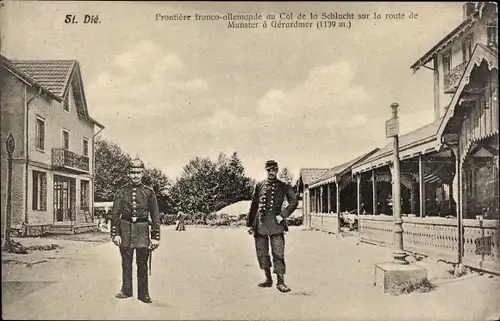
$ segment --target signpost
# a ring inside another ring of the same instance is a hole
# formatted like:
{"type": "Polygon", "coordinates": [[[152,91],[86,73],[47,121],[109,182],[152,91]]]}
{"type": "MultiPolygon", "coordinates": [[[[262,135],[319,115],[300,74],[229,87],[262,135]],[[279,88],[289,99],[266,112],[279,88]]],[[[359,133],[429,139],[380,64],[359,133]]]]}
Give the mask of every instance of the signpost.
{"type": "Polygon", "coordinates": [[[14,151],[15,147],[15,140],[10,132],[6,141],[6,147],[8,155],[8,181],[7,202],[6,206],[7,210],[6,216],[7,215],[5,223],[6,224],[5,233],[5,237],[4,250],[10,251],[12,247],[11,238],[10,240],[11,234],[11,227],[12,207],[11,203],[12,195],[12,155],[14,151]]]}
{"type": "Polygon", "coordinates": [[[396,115],[396,118],[392,118],[387,121],[386,122],[386,137],[388,138],[393,137],[399,135],[399,119],[396,115]]]}
{"type": "Polygon", "coordinates": [[[403,245],[403,234],[401,214],[401,184],[400,171],[399,148],[399,122],[397,112],[399,105],[396,103],[391,104],[392,112],[392,118],[386,122],[386,134],[387,138],[393,137],[393,163],[391,167],[392,181],[392,195],[394,231],[394,243],[393,258],[392,262],[375,263],[375,280],[374,285],[382,288],[385,292],[408,281],[419,282],[427,278],[427,270],[419,265],[413,265],[406,261],[406,255],[403,245]]]}
{"type": "Polygon", "coordinates": [[[400,264],[408,264],[405,258],[407,256],[403,249],[403,234],[401,214],[401,186],[400,171],[399,148],[399,121],[397,113],[399,105],[396,103],[391,104],[392,112],[392,118],[386,122],[386,134],[388,138],[393,136],[393,157],[392,180],[392,197],[393,209],[394,231],[394,250],[393,254],[394,262],[400,264]]]}

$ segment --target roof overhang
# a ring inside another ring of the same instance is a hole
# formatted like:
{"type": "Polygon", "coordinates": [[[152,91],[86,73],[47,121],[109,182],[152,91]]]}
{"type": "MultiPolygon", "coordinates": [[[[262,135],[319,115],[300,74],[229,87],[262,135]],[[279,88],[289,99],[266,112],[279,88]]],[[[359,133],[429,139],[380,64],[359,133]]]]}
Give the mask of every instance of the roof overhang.
{"type": "Polygon", "coordinates": [[[0,57],[3,67],[27,85],[31,87],[35,87],[42,91],[43,93],[52,98],[58,100],[56,101],[61,101],[60,97],[57,96],[37,82],[30,76],[26,73],[18,68],[13,64],[4,56],[0,55],[0,57]]]}
{"type": "Polygon", "coordinates": [[[373,155],[380,150],[378,147],[369,152],[362,155],[361,156],[341,165],[334,167],[322,177],[319,178],[312,182],[309,187],[315,187],[332,183],[336,183],[341,180],[344,175],[351,173],[353,166],[367,159],[373,155]]]}
{"type": "MultiPolygon", "coordinates": [[[[410,159],[417,156],[426,154],[440,150],[441,145],[434,134],[432,137],[412,143],[399,149],[399,156],[400,160],[410,159]]],[[[393,152],[387,152],[373,159],[369,159],[368,161],[361,164],[352,168],[352,173],[355,174],[368,171],[374,169],[379,168],[391,164],[393,161],[393,152]]]]}
{"type": "Polygon", "coordinates": [[[431,49],[415,62],[410,68],[415,72],[421,67],[425,65],[432,60],[433,60],[437,53],[454,41],[458,37],[459,37],[463,34],[468,31],[477,20],[477,14],[474,14],[465,20],[445,37],[440,41],[431,49]]]}
{"type": "Polygon", "coordinates": [[[320,186],[325,185],[332,183],[336,183],[338,180],[339,175],[335,175],[326,179],[315,182],[309,185],[309,188],[312,188],[320,186]]]}
{"type": "Polygon", "coordinates": [[[498,70],[498,57],[496,53],[488,48],[481,44],[476,44],[475,48],[457,88],[449,106],[447,109],[438,129],[437,134],[437,138],[439,142],[442,142],[446,126],[455,113],[456,108],[460,105],[459,102],[465,87],[465,86],[469,84],[471,74],[474,68],[478,68],[484,62],[486,62],[489,70],[496,69],[498,70]]]}

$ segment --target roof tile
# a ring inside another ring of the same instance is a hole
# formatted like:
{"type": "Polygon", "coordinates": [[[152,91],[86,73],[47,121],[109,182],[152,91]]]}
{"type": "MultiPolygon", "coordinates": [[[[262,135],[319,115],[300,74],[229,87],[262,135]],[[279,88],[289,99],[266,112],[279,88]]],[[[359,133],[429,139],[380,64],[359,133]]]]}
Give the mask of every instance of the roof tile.
{"type": "Polygon", "coordinates": [[[11,63],[34,79],[38,83],[45,88],[57,96],[63,98],[67,82],[70,75],[76,62],[75,60],[10,60],[11,63]]]}
{"type": "Polygon", "coordinates": [[[300,170],[300,174],[302,178],[303,183],[306,185],[310,184],[310,183],[326,173],[329,169],[327,168],[305,168],[300,170]]]}

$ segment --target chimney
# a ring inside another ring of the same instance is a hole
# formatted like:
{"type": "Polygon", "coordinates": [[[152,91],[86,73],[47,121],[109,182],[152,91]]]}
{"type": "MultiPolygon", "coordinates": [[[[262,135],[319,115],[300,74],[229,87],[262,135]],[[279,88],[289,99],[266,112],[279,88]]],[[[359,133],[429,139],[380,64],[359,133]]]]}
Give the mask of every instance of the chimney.
{"type": "Polygon", "coordinates": [[[475,2],[466,2],[463,6],[463,20],[465,20],[470,16],[476,11],[477,3],[475,2]]]}

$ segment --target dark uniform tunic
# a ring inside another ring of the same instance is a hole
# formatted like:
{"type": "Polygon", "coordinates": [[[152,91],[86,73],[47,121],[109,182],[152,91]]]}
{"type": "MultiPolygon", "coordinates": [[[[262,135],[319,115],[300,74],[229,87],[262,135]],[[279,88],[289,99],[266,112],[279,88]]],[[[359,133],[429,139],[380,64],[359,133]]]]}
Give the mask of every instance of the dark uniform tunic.
{"type": "Polygon", "coordinates": [[[122,293],[132,296],[132,262],[134,250],[136,248],[137,255],[136,259],[137,265],[138,287],[138,294],[139,298],[149,296],[148,289],[148,284],[147,265],[150,252],[149,247],[150,243],[150,239],[160,240],[160,224],[159,211],[156,197],[154,191],[149,187],[141,184],[136,186],[128,184],[117,190],[111,215],[111,237],[117,236],[121,236],[122,240],[120,251],[122,258],[122,293]]]}
{"type": "Polygon", "coordinates": [[[274,272],[280,274],[284,274],[286,269],[284,257],[284,248],[285,244],[284,237],[284,233],[288,228],[284,219],[279,225],[276,221],[276,216],[280,215],[285,219],[289,217],[297,207],[298,201],[296,196],[291,186],[277,179],[271,180],[268,179],[258,183],[257,182],[253,195],[251,207],[247,219],[247,227],[252,227],[254,231],[255,244],[259,265],[262,269],[267,269],[271,267],[271,262],[269,254],[269,243],[271,243],[274,267],[274,272]],[[282,205],[286,197],[289,205],[282,211],[282,205]]]}

